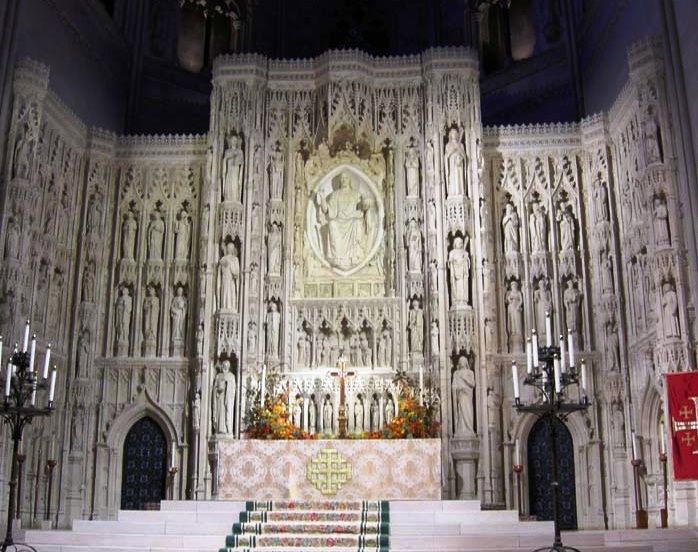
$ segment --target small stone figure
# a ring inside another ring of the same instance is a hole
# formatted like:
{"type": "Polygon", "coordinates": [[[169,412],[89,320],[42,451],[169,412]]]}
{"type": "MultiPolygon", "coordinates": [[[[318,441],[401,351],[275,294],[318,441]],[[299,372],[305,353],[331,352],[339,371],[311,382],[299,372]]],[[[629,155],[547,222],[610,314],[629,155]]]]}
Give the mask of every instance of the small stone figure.
{"type": "Polygon", "coordinates": [[[662,287],[662,301],[663,313],[664,335],[666,337],[680,337],[680,331],[678,313],[678,301],[676,292],[672,283],[668,282],[665,282],[662,287]]]}
{"type": "Polygon", "coordinates": [[[20,231],[19,226],[15,218],[11,217],[8,222],[6,231],[5,258],[14,260],[19,258],[20,231]]]}
{"type": "Polygon", "coordinates": [[[135,252],[135,244],[138,225],[133,212],[129,210],[126,212],[122,226],[122,231],[121,235],[122,243],[122,259],[133,260],[135,252]]]}
{"type": "Polygon", "coordinates": [[[272,224],[270,230],[268,237],[268,268],[269,274],[276,275],[281,275],[282,255],[282,236],[281,227],[277,224],[272,224]]]}
{"type": "Polygon", "coordinates": [[[225,253],[219,261],[218,278],[218,292],[220,309],[237,311],[240,267],[234,242],[228,242],[225,246],[225,253]]]}
{"type": "Polygon", "coordinates": [[[175,224],[175,233],[176,237],[175,246],[175,260],[185,260],[189,258],[189,246],[191,231],[191,219],[185,208],[182,209],[175,224]]]}
{"type": "Polygon", "coordinates": [[[408,324],[409,334],[409,347],[411,353],[423,353],[424,327],[424,321],[423,312],[417,299],[412,300],[412,307],[409,313],[409,320],[408,324]]]}
{"type": "Polygon", "coordinates": [[[385,424],[389,424],[393,419],[395,415],[395,408],[392,396],[389,393],[386,400],[385,409],[385,416],[384,420],[385,424]]]}
{"type": "Polygon", "coordinates": [[[354,405],[354,415],[355,429],[358,433],[364,431],[364,408],[363,401],[361,395],[357,395],[354,405]]]}
{"type": "Polygon", "coordinates": [[[156,344],[160,310],[160,300],[155,292],[155,288],[149,285],[146,289],[146,296],[143,302],[143,338],[146,343],[146,350],[149,350],[148,343],[156,344]]]}
{"type": "Polygon", "coordinates": [[[103,199],[99,191],[96,191],[90,198],[88,205],[86,221],[86,231],[87,235],[93,235],[99,231],[101,227],[102,217],[103,199]]]}
{"type": "Polygon", "coordinates": [[[654,228],[655,240],[656,245],[670,245],[669,220],[669,215],[666,202],[662,197],[658,196],[654,200],[654,208],[653,212],[654,216],[653,224],[654,228]]]}
{"type": "Polygon", "coordinates": [[[419,188],[420,164],[419,153],[415,143],[414,138],[411,138],[405,153],[405,168],[407,191],[407,197],[419,197],[419,188]]]}
{"type": "Polygon", "coordinates": [[[118,355],[123,356],[127,354],[130,336],[130,327],[132,307],[132,299],[127,286],[120,287],[120,294],[116,302],[115,319],[115,334],[117,343],[118,355]]]}
{"type": "Polygon", "coordinates": [[[567,286],[563,294],[563,302],[565,306],[565,311],[567,327],[573,333],[576,339],[579,328],[579,306],[580,292],[574,285],[574,281],[570,278],[566,284],[567,286]]]}
{"type": "Polygon", "coordinates": [[[83,273],[82,286],[82,298],[83,302],[90,303],[94,301],[95,273],[95,265],[94,261],[89,261],[83,273]]]}
{"type": "Polygon", "coordinates": [[[184,288],[181,286],[177,286],[176,293],[171,302],[170,306],[171,328],[171,333],[172,343],[176,342],[183,341],[185,333],[187,306],[187,300],[184,294],[184,288]]]}
{"type": "Polygon", "coordinates": [[[418,224],[415,219],[411,219],[408,225],[406,240],[408,251],[408,270],[411,272],[421,273],[422,269],[422,235],[418,224]]]}
{"type": "Polygon", "coordinates": [[[531,251],[534,253],[543,252],[547,250],[547,221],[545,212],[540,201],[535,201],[532,205],[532,211],[529,218],[529,228],[531,243],[531,251]]]}
{"type": "Polygon", "coordinates": [[[280,144],[277,142],[270,155],[269,171],[270,181],[270,198],[278,200],[282,199],[283,189],[284,159],[284,155],[280,144]]]}
{"type": "Polygon", "coordinates": [[[236,379],[232,371],[230,361],[226,360],[217,364],[217,372],[213,380],[212,411],[212,427],[213,433],[222,434],[229,434],[234,432],[234,416],[236,379]]]}
{"type": "Polygon", "coordinates": [[[223,165],[222,201],[227,202],[240,202],[244,157],[242,147],[241,138],[235,134],[231,134],[228,138],[228,147],[224,154],[223,165]]]}
{"type": "Polygon", "coordinates": [[[607,367],[609,371],[619,371],[619,344],[617,326],[616,322],[611,320],[606,326],[605,354],[606,356],[607,367]]]}
{"type": "Polygon", "coordinates": [[[269,301],[269,309],[266,316],[266,354],[273,358],[278,358],[279,353],[280,329],[281,315],[278,310],[277,305],[274,301],[269,301]]]}
{"type": "Polygon", "coordinates": [[[34,138],[29,124],[25,122],[17,135],[14,148],[14,152],[13,175],[15,178],[24,179],[28,178],[31,164],[31,159],[33,148],[34,138]]]}
{"type": "Polygon", "coordinates": [[[148,243],[149,259],[156,261],[162,260],[165,228],[165,223],[160,213],[154,212],[151,216],[151,221],[148,228],[148,243]]]}
{"type": "Polygon", "coordinates": [[[439,341],[439,329],[438,322],[434,319],[431,323],[430,336],[431,355],[438,355],[440,350],[439,341]]]}
{"type": "Polygon", "coordinates": [[[575,239],[574,230],[575,226],[574,217],[570,207],[566,207],[559,216],[560,246],[561,251],[572,251],[575,247],[575,239]]]}
{"type": "Polygon", "coordinates": [[[448,141],[445,147],[444,154],[444,158],[448,197],[465,195],[465,177],[466,155],[462,140],[464,133],[462,129],[459,134],[459,130],[453,127],[448,134],[448,141]]]}
{"type": "Polygon", "coordinates": [[[593,184],[593,193],[595,222],[597,223],[609,220],[609,212],[608,205],[607,188],[601,172],[598,172],[593,184]]]}
{"type": "Polygon", "coordinates": [[[332,404],[328,398],[326,398],[323,405],[323,418],[322,416],[323,424],[323,432],[330,435],[333,431],[333,409],[332,404]]]}
{"type": "Polygon", "coordinates": [[[467,304],[469,297],[470,256],[465,248],[464,238],[456,237],[453,243],[453,247],[449,253],[447,262],[450,270],[451,296],[452,305],[467,304]]]}
{"type": "Polygon", "coordinates": [[[534,292],[534,298],[536,317],[536,329],[540,337],[545,336],[546,326],[546,315],[549,314],[552,316],[553,303],[552,294],[545,278],[541,278],[538,282],[538,288],[534,292]]]}
{"type": "Polygon", "coordinates": [[[502,219],[502,223],[504,243],[504,250],[505,254],[517,252],[519,251],[519,228],[520,224],[518,215],[513,204],[509,201],[505,206],[505,212],[502,219]]]}

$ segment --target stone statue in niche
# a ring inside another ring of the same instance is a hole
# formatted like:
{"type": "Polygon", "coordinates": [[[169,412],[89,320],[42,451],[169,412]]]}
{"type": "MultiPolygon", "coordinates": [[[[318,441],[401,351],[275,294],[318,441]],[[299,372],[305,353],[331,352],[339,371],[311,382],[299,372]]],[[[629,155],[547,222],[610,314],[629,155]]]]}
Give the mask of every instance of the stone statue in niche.
{"type": "Polygon", "coordinates": [[[438,292],[438,276],[437,261],[433,258],[429,263],[429,291],[433,294],[438,292]]]}
{"type": "Polygon", "coordinates": [[[128,260],[133,260],[135,253],[135,244],[138,225],[133,212],[129,210],[125,214],[122,226],[121,238],[122,252],[122,258],[128,260]]]}
{"type": "Polygon", "coordinates": [[[196,340],[196,353],[198,357],[202,357],[203,355],[204,329],[204,325],[201,321],[197,327],[195,338],[196,340]]]}
{"type": "Polygon", "coordinates": [[[279,354],[280,334],[281,314],[278,309],[277,305],[274,301],[270,301],[269,304],[265,322],[266,324],[266,354],[272,358],[278,358],[279,354]]]}
{"type": "Polygon", "coordinates": [[[377,197],[367,184],[358,181],[350,171],[344,170],[330,182],[325,182],[319,186],[315,194],[315,201],[309,204],[309,221],[308,228],[317,228],[317,231],[309,231],[308,236],[311,247],[320,257],[331,266],[342,271],[348,271],[367,261],[367,256],[377,248],[382,213],[379,209],[377,197]]]}
{"type": "Polygon", "coordinates": [[[566,288],[563,293],[563,301],[565,308],[565,317],[567,328],[572,332],[575,343],[578,347],[579,339],[579,309],[581,292],[576,288],[573,280],[569,279],[566,283],[566,288]]]}
{"type": "Polygon", "coordinates": [[[217,364],[216,368],[217,372],[213,381],[213,391],[211,407],[212,409],[212,432],[218,434],[229,434],[234,432],[234,416],[236,380],[232,370],[230,361],[226,360],[217,364]]]}
{"type": "Polygon", "coordinates": [[[389,329],[385,328],[382,332],[378,342],[377,351],[377,366],[392,366],[392,335],[389,329]]]}
{"type": "Polygon", "coordinates": [[[570,206],[566,206],[558,216],[560,237],[560,247],[561,251],[573,251],[575,247],[575,220],[570,206]]]}
{"type": "Polygon", "coordinates": [[[625,448],[625,421],[621,403],[615,403],[613,410],[612,418],[613,432],[613,445],[620,448],[625,448]]]}
{"type": "Polygon", "coordinates": [[[616,322],[612,320],[606,324],[605,347],[605,353],[607,365],[607,369],[610,371],[617,371],[620,369],[619,360],[619,342],[616,322]]]}
{"type": "Polygon", "coordinates": [[[160,308],[160,302],[155,289],[151,284],[146,289],[146,296],[143,301],[143,338],[145,345],[145,352],[146,356],[151,356],[156,354],[155,350],[157,339],[160,308]]]}
{"type": "Polygon", "coordinates": [[[408,268],[409,272],[422,273],[422,234],[418,222],[412,218],[408,224],[407,232],[405,237],[408,250],[408,268]]]}
{"type": "Polygon", "coordinates": [[[194,395],[191,408],[192,429],[194,433],[198,434],[200,430],[201,412],[201,393],[197,390],[194,395]]]}
{"type": "Polygon", "coordinates": [[[411,138],[405,152],[405,170],[407,190],[407,197],[419,197],[419,192],[420,164],[419,152],[415,144],[414,138],[411,138]]]}
{"type": "Polygon", "coordinates": [[[302,398],[298,395],[293,402],[292,413],[292,423],[297,427],[301,428],[303,423],[302,418],[302,398]]]}
{"type": "Polygon", "coordinates": [[[247,342],[247,351],[248,355],[252,355],[256,352],[257,346],[257,326],[254,321],[250,321],[248,325],[247,342]]]}
{"type": "Polygon", "coordinates": [[[82,300],[86,303],[92,303],[95,299],[95,262],[90,260],[85,267],[85,271],[82,274],[82,300]]]}
{"type": "Polygon", "coordinates": [[[364,417],[365,411],[364,407],[363,400],[360,394],[355,398],[354,409],[354,415],[355,429],[358,433],[364,431],[364,417]]]}
{"type": "Polygon", "coordinates": [[[547,220],[545,211],[541,202],[535,200],[532,204],[532,211],[529,217],[529,228],[531,244],[531,251],[534,253],[543,252],[547,251],[547,220]]]}
{"type": "Polygon", "coordinates": [[[428,140],[426,144],[425,163],[425,170],[427,183],[430,187],[434,186],[435,180],[435,176],[434,174],[435,168],[434,145],[432,140],[428,140]]]}
{"type": "Polygon", "coordinates": [[[163,257],[163,248],[165,228],[165,224],[161,214],[157,210],[151,214],[151,220],[148,229],[148,245],[149,259],[153,261],[160,261],[163,257]]]}
{"type": "Polygon", "coordinates": [[[452,390],[454,406],[455,420],[455,435],[470,435],[474,434],[474,425],[473,398],[475,386],[475,375],[466,356],[461,355],[458,360],[456,369],[453,373],[452,382],[452,390]]]}
{"type": "Polygon", "coordinates": [[[389,424],[393,419],[395,415],[395,407],[392,396],[389,393],[386,398],[384,420],[385,424],[389,424]]]}
{"type": "Polygon", "coordinates": [[[267,254],[267,261],[269,274],[278,276],[281,275],[282,257],[282,235],[281,226],[275,223],[271,225],[268,237],[267,254]]]}
{"type": "Polygon", "coordinates": [[[359,350],[361,362],[362,366],[370,367],[372,364],[372,352],[368,337],[365,331],[361,331],[359,335],[359,350]]]}
{"type": "Polygon", "coordinates": [[[119,291],[119,295],[116,302],[115,315],[115,333],[117,344],[117,356],[125,356],[128,352],[130,336],[130,329],[132,306],[132,300],[128,286],[122,286],[119,291]]]}
{"type": "Polygon", "coordinates": [[[240,269],[236,248],[234,242],[228,242],[225,246],[225,254],[219,259],[218,276],[218,287],[219,309],[237,311],[240,269]]]}
{"type": "Polygon", "coordinates": [[[376,431],[380,430],[380,404],[378,396],[374,394],[370,406],[370,431],[376,431]]]}
{"type": "Polygon", "coordinates": [[[189,248],[191,232],[191,219],[185,207],[183,207],[180,212],[175,223],[175,260],[187,260],[189,257],[189,248]]]}
{"type": "Polygon", "coordinates": [[[606,251],[603,251],[601,255],[600,266],[602,289],[603,293],[613,293],[614,289],[613,280],[613,263],[610,257],[606,251]]]}
{"type": "Polygon", "coordinates": [[[454,128],[450,128],[448,135],[448,141],[445,146],[444,155],[445,174],[447,185],[447,197],[461,196],[465,194],[465,178],[466,156],[465,150],[462,142],[464,131],[454,128]]]}
{"type": "Polygon", "coordinates": [[[408,325],[409,333],[409,348],[411,353],[423,353],[424,347],[424,316],[418,299],[413,299],[409,315],[408,325]]]}
{"type": "Polygon", "coordinates": [[[435,319],[431,322],[430,335],[430,339],[431,355],[438,355],[440,350],[439,339],[439,328],[438,323],[435,319]]]}
{"type": "Polygon", "coordinates": [[[259,276],[257,270],[257,263],[251,263],[249,270],[249,278],[250,296],[254,297],[258,296],[259,290],[259,276]]]}
{"type": "Polygon", "coordinates": [[[322,413],[323,431],[326,433],[332,433],[333,429],[333,407],[329,397],[326,397],[323,404],[322,413]]]}
{"type": "Polygon", "coordinates": [[[24,179],[28,178],[31,162],[34,140],[33,133],[29,124],[25,122],[17,134],[14,149],[13,178],[24,179]]]}
{"type": "Polygon", "coordinates": [[[654,106],[650,105],[646,109],[646,115],[643,124],[643,131],[645,146],[647,165],[662,162],[660,130],[655,117],[654,106]]]}
{"type": "Polygon", "coordinates": [[[593,198],[595,222],[597,223],[609,220],[609,216],[608,199],[606,182],[604,181],[602,173],[598,172],[593,184],[593,193],[592,191],[593,198]]]}
{"type": "Polygon", "coordinates": [[[521,352],[523,340],[522,317],[523,303],[524,299],[521,291],[519,282],[515,280],[510,282],[509,287],[505,295],[505,300],[507,316],[507,327],[509,342],[509,352],[521,352]]]}
{"type": "Polygon", "coordinates": [[[514,206],[511,202],[507,202],[502,220],[502,224],[504,243],[504,250],[505,254],[514,253],[519,251],[519,231],[520,221],[516,210],[514,206]]]}
{"type": "MultiPolygon", "coordinates": [[[[548,286],[547,279],[541,278],[538,282],[538,288],[533,292],[536,318],[536,329],[540,337],[546,336],[546,312],[552,316],[553,303],[552,294],[548,286]]],[[[554,336],[552,336],[553,344],[555,341],[554,336]]]]}
{"type": "Polygon", "coordinates": [[[228,147],[224,153],[223,164],[222,197],[222,201],[227,202],[240,202],[243,171],[244,157],[241,138],[235,134],[228,135],[228,147]]]}
{"type": "Polygon", "coordinates": [[[317,406],[313,395],[311,395],[308,400],[308,431],[311,433],[315,433],[317,430],[317,406]]]}
{"type": "Polygon", "coordinates": [[[284,157],[284,155],[280,144],[277,142],[274,148],[270,154],[269,170],[270,184],[270,199],[282,200],[283,194],[284,157]]]}
{"type": "Polygon", "coordinates": [[[183,350],[186,324],[187,304],[187,299],[184,294],[184,290],[183,286],[177,286],[175,294],[170,303],[171,333],[172,355],[182,354],[183,350]]]}
{"type": "Polygon", "coordinates": [[[90,198],[88,205],[86,223],[86,231],[88,235],[93,235],[99,232],[101,228],[102,218],[103,199],[100,192],[97,190],[90,198]]]}
{"type": "Polygon", "coordinates": [[[665,282],[662,287],[662,305],[663,315],[664,337],[680,337],[680,331],[678,313],[678,298],[674,287],[671,282],[665,282]]]}
{"type": "Polygon", "coordinates": [[[89,358],[91,342],[91,338],[89,330],[87,328],[83,328],[78,339],[78,356],[77,377],[84,378],[88,376],[89,358]]]}
{"type": "MultiPolygon", "coordinates": [[[[469,299],[470,258],[466,248],[466,244],[463,238],[457,236],[453,242],[453,247],[449,253],[447,263],[450,271],[451,301],[451,305],[463,305],[468,303],[469,299]]],[[[468,240],[467,235],[465,240],[468,240]]]]}
{"type": "Polygon", "coordinates": [[[310,348],[310,343],[307,335],[305,332],[301,332],[297,344],[297,362],[298,366],[310,366],[310,354],[309,356],[310,348]]]}
{"type": "Polygon", "coordinates": [[[19,258],[20,240],[20,229],[16,217],[11,217],[8,221],[6,232],[5,254],[5,258],[15,260],[19,258]]]}
{"type": "Polygon", "coordinates": [[[656,245],[670,245],[669,216],[666,201],[663,197],[659,196],[654,198],[654,207],[653,212],[654,216],[653,223],[656,245]]]}
{"type": "Polygon", "coordinates": [[[251,214],[251,234],[258,234],[260,230],[261,218],[260,211],[260,207],[259,203],[252,203],[251,214]]]}

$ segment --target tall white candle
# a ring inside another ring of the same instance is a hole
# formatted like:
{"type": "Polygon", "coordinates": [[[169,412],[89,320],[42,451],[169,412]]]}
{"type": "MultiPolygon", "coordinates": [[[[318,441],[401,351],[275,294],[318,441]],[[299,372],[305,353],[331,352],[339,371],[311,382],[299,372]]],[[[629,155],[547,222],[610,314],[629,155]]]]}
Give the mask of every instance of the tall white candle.
{"type": "Polygon", "coordinates": [[[567,334],[568,341],[569,363],[571,371],[574,368],[575,364],[574,352],[573,337],[572,331],[568,327],[568,336],[567,334]]]}
{"type": "Polygon", "coordinates": [[[0,366],[2,366],[2,357],[3,343],[2,336],[0,336],[0,366]]]}
{"type": "Polygon", "coordinates": [[[586,365],[584,360],[582,358],[581,367],[581,385],[582,393],[585,397],[586,395],[587,385],[586,378],[586,365]]]}
{"type": "Polygon", "coordinates": [[[530,374],[532,373],[533,362],[532,353],[532,349],[531,338],[527,338],[526,346],[527,368],[527,373],[530,374]]]}
{"type": "Polygon", "coordinates": [[[559,335],[560,358],[560,365],[561,373],[565,374],[566,370],[566,360],[567,362],[565,347],[565,342],[564,338],[562,334],[559,335]]]}
{"type": "Polygon", "coordinates": [[[47,460],[55,460],[55,437],[52,437],[50,442],[49,451],[48,457],[47,460]]]}
{"type": "Polygon", "coordinates": [[[5,388],[5,397],[8,398],[10,394],[12,373],[13,375],[12,363],[8,362],[6,373],[5,388]]]}
{"type": "Polygon", "coordinates": [[[420,365],[419,370],[419,402],[420,406],[423,405],[424,383],[424,370],[422,365],[420,365]]]}
{"type": "Polygon", "coordinates": [[[176,442],[173,440],[171,447],[171,466],[175,466],[176,464],[176,442]]]}
{"type": "Polygon", "coordinates": [[[532,340],[533,362],[533,366],[537,371],[539,367],[538,346],[538,339],[536,330],[534,329],[532,332],[532,340]]]}
{"type": "Polygon", "coordinates": [[[513,386],[515,400],[520,398],[519,388],[518,369],[515,361],[512,361],[512,372],[513,386]]]}
{"type": "Polygon", "coordinates": [[[546,337],[546,346],[551,348],[552,344],[552,329],[551,318],[550,314],[547,310],[545,314],[546,337]]]}
{"type": "Polygon", "coordinates": [[[660,454],[665,454],[666,452],[666,436],[665,431],[664,420],[660,425],[660,454]]]}
{"type": "Polygon", "coordinates": [[[558,395],[561,391],[561,381],[560,366],[560,362],[559,358],[555,355],[554,362],[554,379],[555,391],[558,395]]]}
{"type": "Polygon", "coordinates": [[[515,441],[515,464],[519,466],[521,465],[520,444],[518,437],[515,441]]]}
{"type": "Polygon", "coordinates": [[[263,363],[262,370],[260,386],[260,407],[264,407],[265,402],[266,376],[266,365],[264,364],[263,363]]]}
{"type": "Polygon", "coordinates": [[[28,319],[26,322],[24,334],[23,348],[23,352],[27,353],[27,350],[29,342],[29,336],[30,322],[28,319]]]}
{"type": "Polygon", "coordinates": [[[633,429],[631,432],[631,444],[632,456],[632,460],[636,460],[637,458],[636,437],[635,432],[633,429]]]}
{"type": "Polygon", "coordinates": [[[36,350],[36,335],[32,336],[30,351],[30,355],[29,372],[34,372],[34,366],[36,350]]]}
{"type": "Polygon", "coordinates": [[[43,370],[42,377],[45,381],[48,377],[49,373],[49,366],[51,351],[51,346],[50,342],[47,346],[46,354],[44,364],[43,370]]]}
{"type": "Polygon", "coordinates": [[[50,384],[48,402],[53,404],[54,398],[56,381],[57,373],[55,366],[51,373],[50,380],[50,384]]]}

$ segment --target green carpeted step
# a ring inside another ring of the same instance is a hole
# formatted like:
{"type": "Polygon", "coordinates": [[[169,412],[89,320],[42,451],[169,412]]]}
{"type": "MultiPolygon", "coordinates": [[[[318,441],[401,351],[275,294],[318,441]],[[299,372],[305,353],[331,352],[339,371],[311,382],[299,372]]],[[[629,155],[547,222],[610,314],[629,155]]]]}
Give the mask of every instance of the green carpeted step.
{"type": "Polygon", "coordinates": [[[284,533],[293,534],[338,534],[375,535],[389,532],[388,523],[369,522],[367,523],[359,522],[354,523],[338,522],[334,522],[324,523],[320,522],[292,523],[250,523],[234,523],[232,530],[233,535],[245,535],[280,534],[284,533]]]}
{"type": "Polygon", "coordinates": [[[247,548],[260,548],[277,547],[292,548],[351,547],[368,550],[380,550],[389,546],[389,537],[386,533],[379,535],[310,535],[306,536],[290,535],[227,535],[226,540],[226,548],[232,549],[247,548]]]}
{"type": "Polygon", "coordinates": [[[302,510],[319,511],[348,510],[355,510],[380,511],[389,507],[388,501],[323,501],[319,502],[309,501],[246,501],[246,511],[302,510]]]}
{"type": "Polygon", "coordinates": [[[386,510],[376,511],[273,511],[262,510],[264,511],[247,511],[241,512],[239,522],[244,523],[257,522],[255,523],[276,522],[298,522],[302,521],[311,522],[370,522],[387,521],[388,513],[386,510]]]}

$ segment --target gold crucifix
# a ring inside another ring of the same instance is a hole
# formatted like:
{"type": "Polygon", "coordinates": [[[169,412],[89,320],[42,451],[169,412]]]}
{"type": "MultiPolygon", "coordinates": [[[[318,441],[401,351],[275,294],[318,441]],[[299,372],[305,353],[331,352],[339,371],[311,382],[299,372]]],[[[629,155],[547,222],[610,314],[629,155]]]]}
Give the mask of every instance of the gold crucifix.
{"type": "Polygon", "coordinates": [[[340,391],[340,398],[338,424],[339,422],[339,438],[342,439],[346,438],[346,428],[347,424],[346,411],[345,380],[346,377],[355,375],[355,372],[346,370],[346,358],[344,355],[342,350],[337,361],[337,371],[331,372],[328,374],[334,377],[339,377],[340,391]]]}

